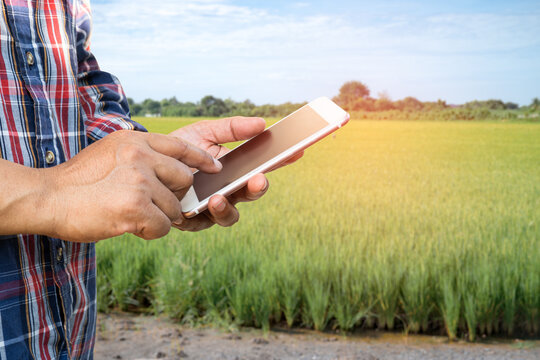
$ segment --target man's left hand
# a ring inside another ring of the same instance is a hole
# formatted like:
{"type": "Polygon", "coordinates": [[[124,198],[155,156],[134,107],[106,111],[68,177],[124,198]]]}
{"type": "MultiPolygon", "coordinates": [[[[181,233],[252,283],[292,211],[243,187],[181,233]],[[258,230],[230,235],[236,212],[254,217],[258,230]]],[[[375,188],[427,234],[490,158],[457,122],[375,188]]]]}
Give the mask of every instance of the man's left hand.
{"type": "MultiPolygon", "coordinates": [[[[229,149],[221,145],[226,143],[246,140],[264,131],[266,122],[261,118],[251,117],[233,117],[223,119],[202,121],[186,126],[174,131],[169,135],[177,137],[189,142],[218,158],[227,153],[229,149]]],[[[187,231],[199,231],[217,224],[224,227],[231,226],[239,220],[239,213],[235,206],[239,202],[247,202],[256,200],[263,196],[269,186],[267,178],[262,174],[257,174],[250,179],[245,187],[227,197],[215,195],[209,199],[208,210],[190,219],[184,218],[179,222],[172,225],[176,228],[187,231]]],[[[290,164],[302,157],[303,152],[292,157],[276,168],[290,164]]]]}

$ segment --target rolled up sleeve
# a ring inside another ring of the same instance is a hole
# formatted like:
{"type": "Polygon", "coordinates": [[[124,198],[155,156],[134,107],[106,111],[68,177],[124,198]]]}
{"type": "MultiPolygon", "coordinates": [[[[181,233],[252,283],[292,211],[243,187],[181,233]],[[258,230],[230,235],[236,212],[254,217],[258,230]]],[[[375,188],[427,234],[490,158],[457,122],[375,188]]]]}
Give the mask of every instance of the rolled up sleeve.
{"type": "Polygon", "coordinates": [[[89,143],[99,140],[108,134],[118,130],[130,130],[147,131],[144,127],[131,119],[128,102],[120,82],[115,76],[100,69],[97,61],[90,49],[90,39],[92,24],[90,5],[88,0],[78,0],[76,18],[77,42],[77,61],[78,65],[77,78],[78,91],[81,108],[81,115],[85,123],[86,133],[89,143]]]}

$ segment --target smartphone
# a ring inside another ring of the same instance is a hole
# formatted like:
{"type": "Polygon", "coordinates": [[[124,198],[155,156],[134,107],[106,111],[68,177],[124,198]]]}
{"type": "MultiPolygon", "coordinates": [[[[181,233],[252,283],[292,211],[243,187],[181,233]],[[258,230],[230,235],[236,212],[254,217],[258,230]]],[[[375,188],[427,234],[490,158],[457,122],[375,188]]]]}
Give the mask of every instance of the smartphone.
{"type": "Polygon", "coordinates": [[[209,200],[214,194],[229,195],[245,186],[249,179],[256,174],[266,172],[335,131],[347,123],[350,115],[329,99],[323,96],[311,102],[269,127],[263,132],[240,145],[220,158],[223,168],[219,173],[210,174],[199,171],[194,173],[193,184],[181,201],[181,206],[185,217],[190,218],[207,209],[209,200]]]}

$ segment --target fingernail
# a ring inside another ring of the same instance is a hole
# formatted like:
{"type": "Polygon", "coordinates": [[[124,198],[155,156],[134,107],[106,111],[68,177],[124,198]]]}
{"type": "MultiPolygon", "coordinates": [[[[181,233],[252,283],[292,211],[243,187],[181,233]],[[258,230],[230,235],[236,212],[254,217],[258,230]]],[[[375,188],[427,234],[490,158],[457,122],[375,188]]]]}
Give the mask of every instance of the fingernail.
{"type": "Polygon", "coordinates": [[[215,207],[215,209],[219,212],[221,212],[225,209],[226,205],[224,200],[220,200],[215,207]]]}
{"type": "Polygon", "coordinates": [[[223,168],[223,164],[222,166],[221,162],[214,158],[213,161],[214,159],[214,164],[217,168],[221,170],[223,168]]]}

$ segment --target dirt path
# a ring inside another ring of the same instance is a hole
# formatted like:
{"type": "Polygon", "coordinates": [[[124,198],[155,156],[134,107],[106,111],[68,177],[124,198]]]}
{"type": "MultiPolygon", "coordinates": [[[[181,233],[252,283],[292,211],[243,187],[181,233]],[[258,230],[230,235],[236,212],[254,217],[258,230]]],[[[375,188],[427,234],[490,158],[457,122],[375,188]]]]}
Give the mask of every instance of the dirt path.
{"type": "Polygon", "coordinates": [[[100,315],[98,321],[98,336],[95,353],[95,360],[110,359],[179,359],[268,360],[278,359],[325,360],[425,359],[540,359],[540,341],[492,342],[488,344],[470,344],[463,342],[449,344],[445,337],[423,336],[407,336],[374,332],[346,338],[308,331],[289,332],[285,331],[273,331],[265,337],[260,331],[251,329],[235,332],[213,329],[194,329],[178,326],[165,319],[150,317],[121,314],[100,315]]]}

